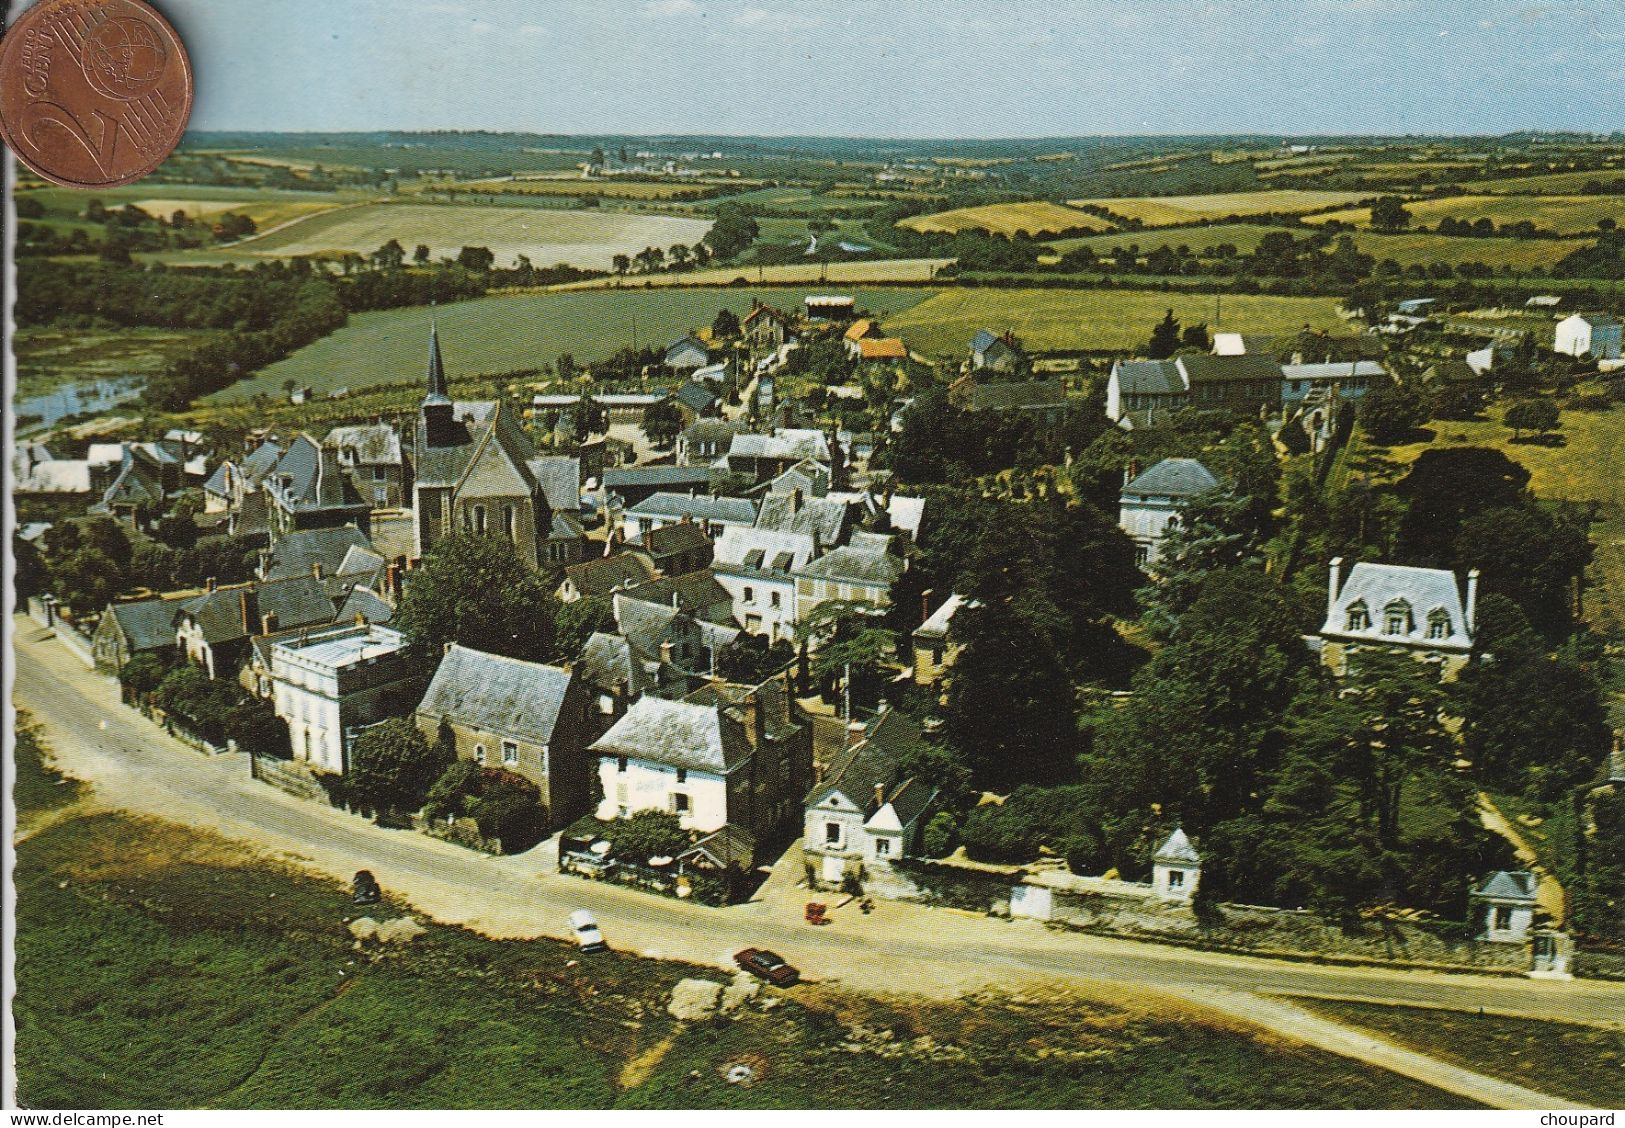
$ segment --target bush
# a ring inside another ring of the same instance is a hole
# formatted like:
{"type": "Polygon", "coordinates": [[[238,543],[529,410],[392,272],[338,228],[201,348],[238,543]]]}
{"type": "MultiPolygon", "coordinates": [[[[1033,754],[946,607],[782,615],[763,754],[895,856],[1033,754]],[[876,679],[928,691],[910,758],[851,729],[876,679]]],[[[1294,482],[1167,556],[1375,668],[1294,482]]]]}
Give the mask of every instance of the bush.
{"type": "Polygon", "coordinates": [[[959,826],[951,813],[943,811],[934,815],[927,824],[922,834],[922,850],[925,856],[932,858],[942,858],[953,852],[959,844],[959,826]]]}
{"type": "Polygon", "coordinates": [[[1086,788],[1074,786],[1046,788],[1019,787],[1003,805],[978,807],[964,822],[961,831],[967,854],[974,860],[1020,864],[1034,859],[1042,847],[1066,856],[1069,867],[1080,873],[1100,867],[1105,862],[1105,851],[1086,788]]]}
{"type": "Polygon", "coordinates": [[[616,821],[603,833],[613,844],[614,856],[642,864],[652,857],[672,857],[686,849],[691,842],[690,834],[682,829],[679,816],[671,812],[655,809],[636,812],[627,818],[616,821]]]}
{"type": "Polygon", "coordinates": [[[477,822],[481,836],[500,839],[504,852],[510,853],[526,849],[535,844],[547,830],[548,811],[541,805],[539,788],[523,777],[499,768],[487,768],[468,760],[459,760],[449,766],[429,789],[423,811],[427,818],[471,817],[477,822]]]}

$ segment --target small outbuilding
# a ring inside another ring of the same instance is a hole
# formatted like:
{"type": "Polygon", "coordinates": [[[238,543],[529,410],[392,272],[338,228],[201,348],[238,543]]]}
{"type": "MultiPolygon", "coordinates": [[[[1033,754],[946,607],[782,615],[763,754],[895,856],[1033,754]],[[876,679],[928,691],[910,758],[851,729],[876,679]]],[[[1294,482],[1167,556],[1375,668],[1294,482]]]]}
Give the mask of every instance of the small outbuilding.
{"type": "Polygon", "coordinates": [[[1155,894],[1160,900],[1189,902],[1193,897],[1200,880],[1202,859],[1182,829],[1177,827],[1153,856],[1153,886],[1155,894]]]}

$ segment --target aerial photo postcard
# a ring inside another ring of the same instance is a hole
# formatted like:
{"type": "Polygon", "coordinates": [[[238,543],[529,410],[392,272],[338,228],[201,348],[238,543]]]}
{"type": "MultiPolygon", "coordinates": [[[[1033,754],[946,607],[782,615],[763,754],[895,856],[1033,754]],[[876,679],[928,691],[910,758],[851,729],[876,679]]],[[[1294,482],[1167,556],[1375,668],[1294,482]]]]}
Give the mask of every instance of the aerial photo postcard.
{"type": "Polygon", "coordinates": [[[356,1110],[366,1124],[430,1109],[629,1117],[628,1110],[1067,1110],[1341,1110],[1461,1123],[1474,1109],[1524,1110],[1522,1125],[1609,1125],[1625,1094],[1625,10],[1611,0],[42,0],[13,4],[0,58],[6,172],[6,1078],[11,1124],[154,1126],[246,1122],[233,1110],[356,1110]]]}

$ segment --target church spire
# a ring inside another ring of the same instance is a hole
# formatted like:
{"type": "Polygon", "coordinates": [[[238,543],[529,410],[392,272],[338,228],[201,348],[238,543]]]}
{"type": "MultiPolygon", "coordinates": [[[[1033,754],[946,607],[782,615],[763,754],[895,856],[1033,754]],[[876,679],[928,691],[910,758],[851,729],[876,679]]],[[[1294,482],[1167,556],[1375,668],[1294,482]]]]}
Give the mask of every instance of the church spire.
{"type": "Polygon", "coordinates": [[[423,403],[449,403],[450,399],[447,390],[443,363],[438,338],[437,323],[431,314],[431,325],[428,376],[428,393],[423,403]]]}

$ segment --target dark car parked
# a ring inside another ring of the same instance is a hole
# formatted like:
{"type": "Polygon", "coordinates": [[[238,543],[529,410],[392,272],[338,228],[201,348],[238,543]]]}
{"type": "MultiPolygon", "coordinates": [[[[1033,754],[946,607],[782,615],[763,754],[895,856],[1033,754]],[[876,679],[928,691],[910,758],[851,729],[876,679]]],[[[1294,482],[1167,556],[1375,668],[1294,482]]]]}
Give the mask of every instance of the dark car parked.
{"type": "Polygon", "coordinates": [[[792,986],[800,982],[800,972],[775,953],[765,949],[747,948],[735,954],[734,958],[739,967],[776,986],[785,987],[792,986]]]}

